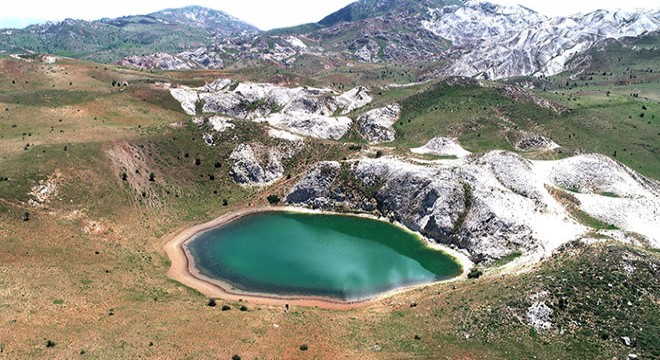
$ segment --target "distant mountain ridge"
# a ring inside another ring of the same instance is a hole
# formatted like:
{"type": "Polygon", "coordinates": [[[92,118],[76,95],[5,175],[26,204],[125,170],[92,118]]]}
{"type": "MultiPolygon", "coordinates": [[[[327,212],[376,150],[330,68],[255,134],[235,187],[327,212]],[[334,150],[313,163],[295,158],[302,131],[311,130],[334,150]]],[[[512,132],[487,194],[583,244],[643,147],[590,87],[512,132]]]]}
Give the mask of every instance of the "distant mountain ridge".
{"type": "Polygon", "coordinates": [[[426,66],[431,69],[422,79],[443,76],[461,76],[494,79],[522,76],[551,76],[575,67],[570,61],[605,40],[639,36],[660,30],[660,11],[614,12],[599,10],[590,13],[564,17],[549,18],[523,6],[503,6],[482,1],[404,0],[360,0],[345,7],[315,23],[261,33],[254,38],[229,41],[177,55],[126,59],[123,64],[167,69],[205,67],[222,67],[231,62],[261,60],[287,66],[296,63],[299,59],[311,56],[323,59],[381,63],[404,64],[410,66],[426,66]]]}
{"type": "Polygon", "coordinates": [[[132,16],[88,22],[69,20],[59,23],[29,27],[23,31],[0,35],[0,50],[50,52],[107,62],[119,60],[121,65],[165,69],[219,68],[237,64],[272,63],[277,66],[303,68],[337,66],[342,62],[385,63],[428,69],[418,80],[442,76],[463,76],[487,79],[497,79],[522,76],[551,76],[578,66],[572,59],[581,56],[605,40],[639,36],[660,31],[660,11],[614,12],[600,10],[573,16],[550,18],[522,6],[504,6],[476,0],[359,0],[327,16],[318,22],[264,32],[225,13],[197,6],[165,10],[143,16],[132,16]]]}
{"type": "Polygon", "coordinates": [[[147,54],[155,52],[177,52],[192,48],[211,44],[218,40],[256,34],[259,29],[224,12],[197,6],[190,6],[178,9],[168,9],[144,15],[126,16],[113,19],[108,18],[92,21],[69,19],[57,23],[50,22],[43,24],[29,26],[24,29],[11,29],[0,34],[0,50],[7,52],[32,52],[51,53],[106,62],[115,61],[123,57],[136,54],[147,54]]]}

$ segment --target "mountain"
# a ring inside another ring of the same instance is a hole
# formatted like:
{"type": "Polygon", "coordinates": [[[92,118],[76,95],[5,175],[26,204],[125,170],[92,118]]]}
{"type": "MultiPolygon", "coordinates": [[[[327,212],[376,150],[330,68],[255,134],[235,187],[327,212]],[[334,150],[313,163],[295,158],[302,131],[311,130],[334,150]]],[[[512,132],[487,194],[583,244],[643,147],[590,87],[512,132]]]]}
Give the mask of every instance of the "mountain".
{"type": "MultiPolygon", "coordinates": [[[[602,10],[566,17],[549,18],[523,6],[503,6],[480,1],[404,0],[361,0],[343,8],[316,23],[262,33],[253,39],[242,39],[213,45],[206,51],[199,49],[195,53],[201,56],[201,61],[191,60],[189,53],[182,54],[169,64],[180,64],[174,68],[197,67],[204,62],[211,67],[220,67],[232,62],[251,61],[257,59],[285,66],[304,63],[303,58],[313,56],[317,58],[317,62],[332,63],[340,60],[403,65],[411,67],[427,66],[428,72],[420,75],[420,80],[441,76],[462,76],[495,79],[522,76],[551,76],[570,69],[571,59],[585,53],[603,41],[643,35],[660,30],[660,11],[614,12],[602,10]]],[[[122,64],[158,63],[161,68],[167,68],[168,63],[130,59],[122,64]]]]}
{"type": "Polygon", "coordinates": [[[197,6],[193,6],[177,9],[169,9],[145,15],[129,16],[112,19],[106,18],[94,21],[67,19],[61,22],[29,26],[24,29],[13,29],[3,31],[0,36],[0,50],[7,52],[31,52],[50,53],[107,62],[115,61],[129,55],[146,54],[163,51],[168,52],[177,52],[192,48],[210,44],[218,40],[239,36],[252,35],[258,32],[257,28],[222,12],[197,6]]]}
{"type": "Polygon", "coordinates": [[[598,43],[605,40],[646,34],[660,29],[660,11],[650,12],[613,12],[602,10],[566,17],[548,18],[529,9],[519,6],[501,6],[479,1],[467,1],[461,5],[429,10],[430,18],[422,22],[422,26],[437,35],[451,41],[455,49],[454,53],[455,59],[444,72],[446,74],[495,79],[522,75],[551,76],[566,70],[566,64],[573,57],[583,53],[598,43]]]}

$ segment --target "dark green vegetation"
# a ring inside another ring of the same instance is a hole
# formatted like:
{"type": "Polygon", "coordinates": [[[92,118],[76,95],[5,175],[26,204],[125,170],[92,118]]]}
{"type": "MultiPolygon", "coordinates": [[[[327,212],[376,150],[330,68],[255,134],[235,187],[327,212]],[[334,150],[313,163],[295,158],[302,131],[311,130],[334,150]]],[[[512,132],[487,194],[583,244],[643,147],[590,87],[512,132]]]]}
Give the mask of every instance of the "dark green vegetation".
{"type": "Polygon", "coordinates": [[[398,288],[446,279],[460,274],[463,270],[450,256],[428,247],[419,237],[386,222],[350,216],[270,212],[250,215],[199,235],[185,245],[202,275],[228,283],[241,292],[279,295],[320,297],[351,301],[375,297],[379,294],[398,288]]]}
{"type": "Polygon", "coordinates": [[[164,51],[174,53],[209,44],[216,35],[227,38],[245,33],[256,33],[258,29],[243,22],[233,20],[225,13],[196,6],[166,10],[146,15],[130,16],[113,19],[106,18],[92,22],[69,19],[62,22],[30,26],[24,29],[13,29],[11,35],[4,34],[0,35],[0,49],[13,53],[33,52],[54,54],[105,62],[112,62],[127,56],[146,54],[164,51]],[[187,18],[186,14],[192,14],[196,18],[204,18],[204,22],[200,23],[187,18]]]}

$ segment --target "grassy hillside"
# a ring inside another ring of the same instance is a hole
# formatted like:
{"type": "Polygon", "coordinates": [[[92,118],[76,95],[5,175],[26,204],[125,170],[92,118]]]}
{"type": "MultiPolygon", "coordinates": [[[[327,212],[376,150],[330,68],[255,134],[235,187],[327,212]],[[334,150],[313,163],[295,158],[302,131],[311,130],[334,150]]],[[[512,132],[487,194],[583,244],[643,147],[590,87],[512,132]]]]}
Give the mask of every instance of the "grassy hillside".
{"type": "MultiPolygon", "coordinates": [[[[313,162],[351,157],[348,143],[307,140],[304,148],[285,168],[291,178],[266,189],[242,188],[230,180],[228,155],[237,143],[254,141],[277,145],[279,140],[269,139],[262,124],[237,121],[236,127],[216,138],[216,147],[205,146],[202,136],[209,129],[193,124],[160,83],[199,85],[220,77],[262,81],[274,79],[321,85],[342,79],[350,81],[350,75],[330,74],[315,80],[273,69],[255,68],[226,71],[147,72],[71,60],[46,65],[36,59],[0,57],[0,325],[0,358],[99,359],[134,358],[265,358],[336,358],[338,354],[361,359],[417,358],[624,358],[631,352],[647,359],[660,356],[656,341],[658,337],[658,254],[613,244],[587,245],[574,244],[524,275],[502,275],[489,268],[485,279],[436,285],[390,297],[365,308],[347,311],[294,308],[286,315],[281,308],[243,302],[229,303],[230,311],[207,306],[208,298],[166,277],[169,261],[161,249],[168,236],[190,225],[205,222],[241,205],[265,205],[267,194],[282,195],[313,162]],[[542,293],[553,312],[551,330],[536,331],[526,323],[533,295],[542,293]],[[633,339],[630,348],[621,341],[622,335],[633,339]]],[[[515,101],[499,89],[463,82],[449,84],[443,82],[391,90],[373,90],[376,105],[399,101],[404,110],[394,151],[405,151],[404,146],[419,145],[434,135],[455,135],[472,151],[508,147],[506,133],[517,126],[547,135],[570,149],[606,146],[605,154],[626,141],[644,143],[658,122],[655,107],[648,107],[644,120],[655,120],[624,132],[605,126],[641,105],[642,98],[583,96],[581,107],[550,94],[574,110],[560,115],[527,102],[515,101]],[[614,145],[599,145],[605,138],[614,145]]],[[[631,165],[644,160],[642,172],[657,178],[658,159],[635,148],[629,159],[626,150],[616,157],[631,165]]],[[[371,67],[360,73],[376,82],[377,69],[371,67]]]]}

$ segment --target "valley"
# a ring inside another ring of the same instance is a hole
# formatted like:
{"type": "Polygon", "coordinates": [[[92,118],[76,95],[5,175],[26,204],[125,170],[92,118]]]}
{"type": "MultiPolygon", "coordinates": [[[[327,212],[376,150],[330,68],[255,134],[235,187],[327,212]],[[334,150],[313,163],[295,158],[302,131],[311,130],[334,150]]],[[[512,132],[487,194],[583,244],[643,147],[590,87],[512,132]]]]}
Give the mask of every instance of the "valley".
{"type": "MultiPolygon", "coordinates": [[[[426,8],[449,5],[447,13],[490,10],[496,20],[514,14],[498,12],[483,3],[447,4],[443,1],[362,1],[313,25],[262,32],[234,18],[224,33],[209,25],[214,44],[191,48],[168,49],[146,46],[136,53],[132,44],[107,56],[94,51],[78,56],[63,49],[14,47],[0,58],[0,359],[230,358],[256,359],[287,358],[434,358],[463,359],[584,358],[651,359],[660,357],[659,291],[660,157],[660,65],[657,11],[635,17],[644,27],[619,28],[616,39],[588,38],[584,51],[538,67],[480,64],[467,70],[459,66],[492,51],[498,37],[479,42],[473,53],[452,49],[455,31],[428,23],[426,31],[417,27],[430,16],[441,16],[426,8]],[[247,209],[280,209],[286,206],[349,214],[365,214],[397,224],[470,259],[459,280],[423,285],[372,300],[368,305],[337,310],[292,303],[291,309],[245,296],[217,296],[171,278],[172,259],[165,250],[174,237],[207,222],[247,209]],[[198,52],[182,59],[180,51],[198,52]]],[[[179,23],[167,10],[158,17],[179,23]]],[[[547,18],[534,23],[547,30],[547,18]]],[[[15,36],[12,42],[31,43],[15,36]]]]}

